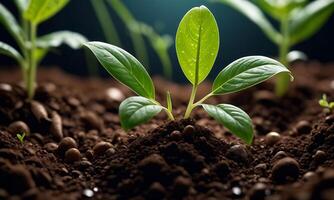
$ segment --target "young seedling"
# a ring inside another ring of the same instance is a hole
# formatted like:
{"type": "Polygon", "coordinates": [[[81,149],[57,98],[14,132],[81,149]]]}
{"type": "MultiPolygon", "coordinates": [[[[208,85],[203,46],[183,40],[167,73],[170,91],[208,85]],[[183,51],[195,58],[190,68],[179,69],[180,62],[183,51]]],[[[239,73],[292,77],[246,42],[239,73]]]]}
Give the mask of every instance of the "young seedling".
{"type": "MultiPolygon", "coordinates": [[[[195,101],[196,92],[199,85],[207,76],[212,68],[218,53],[219,45],[219,30],[213,14],[204,6],[193,8],[185,15],[180,23],[176,36],[176,50],[179,62],[184,73],[187,78],[193,86],[189,102],[185,113],[184,118],[188,118],[195,107],[202,106],[207,113],[230,130],[233,133],[248,143],[252,143],[253,133],[251,120],[249,116],[238,107],[228,104],[211,105],[203,103],[209,98],[216,95],[221,95],[240,91],[255,85],[281,73],[289,74],[292,78],[290,71],[283,65],[277,61],[263,56],[252,56],[240,58],[229,65],[220,72],[214,81],[211,92],[203,98],[196,102],[195,101]]],[[[155,91],[152,79],[139,61],[131,55],[118,47],[109,44],[98,42],[90,42],[85,44],[94,54],[105,69],[116,79],[134,91],[138,96],[128,98],[121,103],[119,110],[121,124],[124,129],[130,129],[138,125],[147,121],[162,111],[166,112],[170,120],[175,120],[172,111],[172,103],[170,94],[167,91],[167,107],[162,106],[155,98],[155,91]]]]}
{"type": "Polygon", "coordinates": [[[14,0],[15,3],[18,9],[20,20],[20,25],[16,20],[12,13],[8,10],[0,3],[0,22],[15,40],[20,51],[17,50],[11,46],[3,42],[0,42],[0,53],[15,59],[22,69],[22,75],[29,99],[32,99],[34,95],[36,82],[36,71],[37,66],[47,53],[50,48],[58,47],[62,44],[66,44],[70,47],[74,49],[80,48],[82,43],[87,41],[83,36],[77,33],[68,31],[58,31],[37,38],[37,31],[38,25],[50,18],[60,11],[70,0],[14,0]]]}
{"type": "MultiPolygon", "coordinates": [[[[278,46],[279,52],[279,61],[286,66],[289,66],[289,60],[288,53],[293,46],[307,39],[317,32],[325,23],[329,18],[334,10],[334,0],[316,0],[308,3],[308,0],[253,0],[253,2],[246,0],[213,0],[211,1],[224,3],[237,10],[248,18],[259,27],[270,40],[278,46]],[[275,20],[279,22],[280,26],[280,31],[277,31],[265,16],[263,11],[273,18],[275,20]]],[[[285,74],[278,75],[278,78],[276,84],[276,94],[279,96],[283,96],[287,91],[289,84],[289,76],[285,74]]],[[[303,57],[303,54],[299,54],[303,57]]]]}
{"type": "Polygon", "coordinates": [[[22,143],[24,142],[24,139],[26,135],[24,131],[23,133],[19,134],[20,133],[16,134],[16,135],[19,141],[22,143]]]}
{"type": "Polygon", "coordinates": [[[327,97],[326,93],[325,95],[324,93],[322,96],[322,99],[319,100],[319,105],[328,110],[331,112],[334,110],[334,101],[332,102],[328,102],[327,97]]]}

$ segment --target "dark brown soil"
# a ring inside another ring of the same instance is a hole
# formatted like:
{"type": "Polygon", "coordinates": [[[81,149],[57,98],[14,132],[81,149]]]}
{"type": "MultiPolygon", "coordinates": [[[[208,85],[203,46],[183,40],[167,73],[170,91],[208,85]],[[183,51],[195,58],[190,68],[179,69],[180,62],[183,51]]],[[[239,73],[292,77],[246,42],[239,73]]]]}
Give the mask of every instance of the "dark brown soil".
{"type": "MultiPolygon", "coordinates": [[[[25,101],[26,94],[20,85],[18,71],[0,71],[0,199],[151,199],[248,199],[252,200],[271,199],[320,199],[334,199],[334,114],[325,110],[317,104],[322,93],[326,93],[329,99],[334,100],[334,65],[324,65],[314,62],[296,64],[293,69],[296,80],[285,98],[276,98],[272,92],[272,81],[239,93],[210,99],[211,103],[230,103],[241,107],[249,113],[253,121],[256,134],[252,145],[246,145],[227,130],[209,117],[200,108],[194,111],[190,120],[181,120],[191,87],[176,85],[160,78],[155,78],[157,95],[163,103],[166,89],[171,90],[177,121],[168,122],[165,115],[161,114],[149,122],[134,129],[127,133],[121,129],[117,113],[119,104],[125,98],[132,95],[131,91],[111,80],[92,80],[82,79],[64,73],[56,69],[40,70],[37,92],[33,102],[25,101]],[[15,135],[23,131],[29,133],[22,144],[15,135]]],[[[203,96],[210,88],[210,83],[204,83],[197,96],[203,96]]]]}

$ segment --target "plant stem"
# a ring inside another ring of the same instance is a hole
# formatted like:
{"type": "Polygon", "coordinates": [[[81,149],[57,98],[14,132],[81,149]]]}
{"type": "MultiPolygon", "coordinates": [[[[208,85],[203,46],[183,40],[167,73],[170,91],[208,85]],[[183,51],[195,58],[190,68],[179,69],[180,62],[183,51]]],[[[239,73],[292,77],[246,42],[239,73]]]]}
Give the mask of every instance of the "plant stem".
{"type": "Polygon", "coordinates": [[[192,89],[192,90],[189,102],[185,113],[184,118],[185,119],[189,118],[190,115],[194,107],[194,101],[195,99],[196,93],[198,86],[196,85],[194,85],[192,89]]]}
{"type": "Polygon", "coordinates": [[[28,97],[30,100],[33,99],[34,93],[35,93],[36,77],[36,71],[37,65],[36,67],[35,50],[36,46],[35,41],[36,43],[36,37],[37,27],[35,24],[31,23],[30,26],[30,32],[29,37],[30,41],[29,56],[29,63],[27,68],[27,72],[26,76],[27,80],[26,84],[27,89],[28,97]]]}
{"type": "MultiPolygon", "coordinates": [[[[279,61],[285,66],[287,66],[289,64],[287,60],[287,55],[289,51],[290,47],[289,34],[289,22],[288,18],[285,18],[281,20],[281,27],[282,41],[280,42],[279,49],[279,61]]],[[[281,96],[283,96],[286,92],[288,88],[289,84],[290,76],[287,74],[279,74],[277,78],[276,86],[275,91],[276,91],[276,95],[281,96]]]]}
{"type": "Polygon", "coordinates": [[[163,106],[157,101],[154,99],[149,99],[155,104],[161,106],[166,113],[169,119],[171,120],[175,120],[175,119],[171,111],[167,108],[163,106]]]}

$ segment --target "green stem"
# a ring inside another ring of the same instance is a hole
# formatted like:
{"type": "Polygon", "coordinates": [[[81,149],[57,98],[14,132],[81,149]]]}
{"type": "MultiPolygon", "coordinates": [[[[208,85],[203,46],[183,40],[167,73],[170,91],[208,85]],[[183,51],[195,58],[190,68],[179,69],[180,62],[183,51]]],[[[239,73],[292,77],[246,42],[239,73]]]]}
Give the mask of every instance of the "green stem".
{"type": "MultiPolygon", "coordinates": [[[[284,18],[281,22],[281,27],[282,41],[280,42],[279,49],[279,60],[284,66],[288,66],[287,55],[289,51],[290,47],[289,34],[289,22],[288,18],[284,18]]],[[[290,78],[288,74],[279,74],[277,78],[276,88],[276,95],[281,96],[283,96],[286,92],[288,88],[290,78]]]]}
{"type": "Polygon", "coordinates": [[[190,115],[194,107],[194,102],[196,94],[196,93],[198,86],[196,85],[194,85],[192,89],[192,90],[189,102],[184,116],[185,119],[189,118],[190,115]]]}
{"type": "Polygon", "coordinates": [[[27,83],[27,89],[28,97],[30,100],[33,99],[34,93],[35,93],[36,77],[36,67],[37,69],[35,57],[36,41],[36,36],[37,28],[36,24],[31,23],[30,26],[30,32],[29,37],[30,41],[29,56],[29,62],[26,76],[27,80],[26,85],[27,83]]]}
{"type": "Polygon", "coordinates": [[[155,104],[161,106],[166,113],[169,119],[171,120],[175,120],[175,119],[171,111],[167,108],[163,106],[157,101],[154,99],[149,99],[155,104]]]}

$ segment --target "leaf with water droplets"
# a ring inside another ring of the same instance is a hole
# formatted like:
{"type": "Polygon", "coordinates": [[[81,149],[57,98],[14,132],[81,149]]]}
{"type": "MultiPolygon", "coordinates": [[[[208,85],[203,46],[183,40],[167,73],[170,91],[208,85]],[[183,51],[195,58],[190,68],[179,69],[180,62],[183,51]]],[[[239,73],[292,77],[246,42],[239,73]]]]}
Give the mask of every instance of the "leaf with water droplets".
{"type": "Polygon", "coordinates": [[[203,81],[207,76],[211,70],[215,61],[219,48],[219,32],[217,24],[215,19],[212,13],[204,6],[199,6],[201,7],[196,7],[187,12],[181,21],[177,31],[176,38],[176,50],[179,62],[184,73],[187,78],[193,85],[197,85],[203,81]]]}

